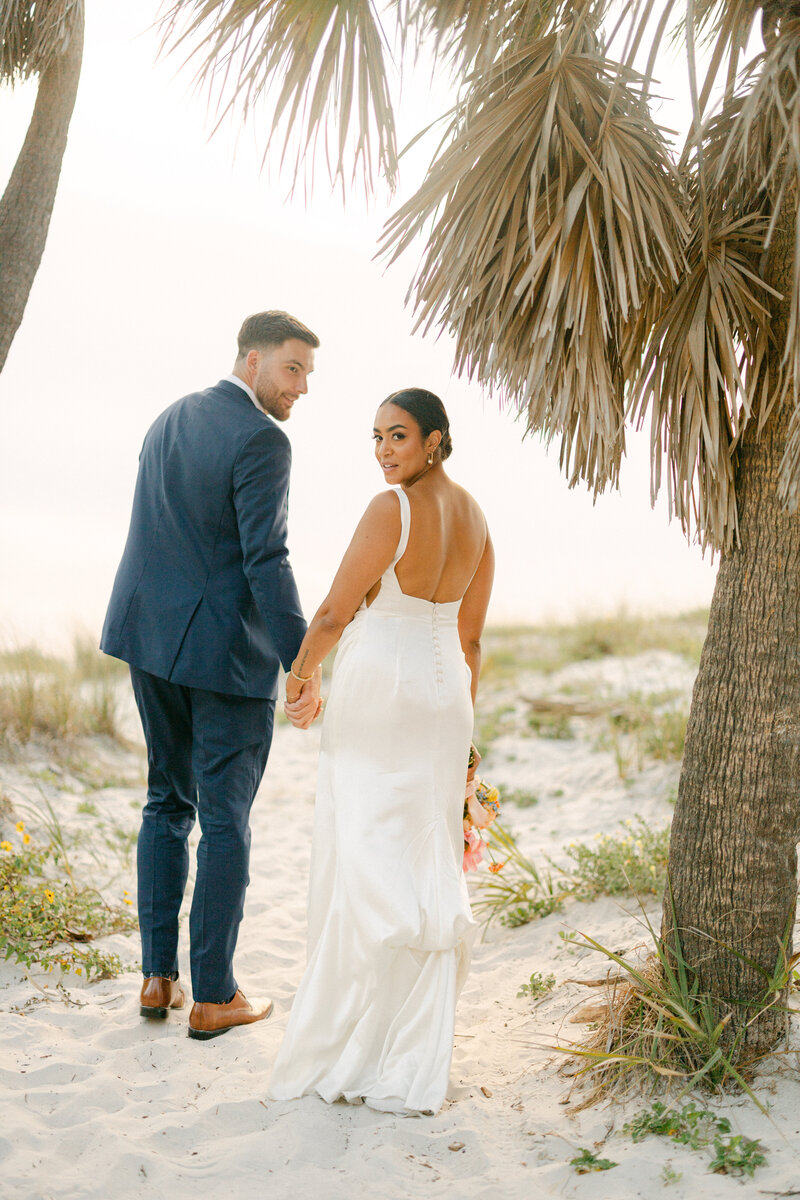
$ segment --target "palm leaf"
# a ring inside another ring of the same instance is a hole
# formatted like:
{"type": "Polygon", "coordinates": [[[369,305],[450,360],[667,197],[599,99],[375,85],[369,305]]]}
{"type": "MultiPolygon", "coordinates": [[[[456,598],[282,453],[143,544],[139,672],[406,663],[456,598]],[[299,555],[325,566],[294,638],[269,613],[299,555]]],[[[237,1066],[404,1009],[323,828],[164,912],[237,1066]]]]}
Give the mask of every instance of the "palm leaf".
{"type": "Polygon", "coordinates": [[[726,88],[726,98],[731,98],[739,67],[739,60],[749,41],[758,15],[764,8],[763,0],[694,0],[694,21],[700,41],[710,50],[704,82],[699,97],[699,105],[701,112],[705,110],[723,62],[727,57],[726,88]]]}
{"type": "Polygon", "coordinates": [[[742,85],[747,88],[734,109],[728,133],[715,166],[716,185],[749,198],[751,205],[759,204],[769,217],[762,246],[768,250],[785,204],[790,203],[794,212],[795,242],[789,318],[782,353],[780,378],[772,382],[772,402],[760,414],[762,425],[775,403],[792,402],[793,412],[781,472],[781,500],[795,510],[800,499],[800,211],[796,202],[800,185],[800,20],[782,20],[780,34],[747,68],[742,85]]]}
{"type": "Polygon", "coordinates": [[[83,0],[4,0],[0,6],[0,81],[22,80],[43,73],[55,55],[62,54],[68,42],[76,12],[83,7],[83,0]]]}
{"type": "Polygon", "coordinates": [[[624,331],[653,291],[678,278],[685,230],[676,181],[663,139],[637,95],[637,77],[604,57],[591,24],[589,6],[570,6],[566,23],[541,35],[468,81],[467,97],[448,130],[449,143],[433,163],[419,191],[389,220],[382,246],[395,259],[432,220],[425,256],[413,285],[419,325],[438,325],[456,335],[456,369],[500,392],[524,417],[528,428],[560,440],[561,459],[571,485],[583,478],[596,491],[616,480],[623,447],[623,357],[636,358],[624,331]]]}
{"type": "Polygon", "coordinates": [[[757,269],[768,221],[757,213],[735,218],[713,203],[707,210],[708,222],[705,236],[695,202],[695,229],[686,251],[687,267],[671,295],[662,300],[662,311],[655,322],[630,401],[630,411],[640,427],[649,407],[651,411],[652,500],[662,486],[662,459],[666,458],[670,512],[678,517],[688,537],[694,531],[704,547],[729,548],[738,534],[735,486],[735,448],[758,402],[768,393],[770,382],[766,364],[768,337],[768,291],[757,269]]]}
{"type": "Polygon", "coordinates": [[[401,29],[405,40],[412,29],[418,41],[432,44],[436,54],[451,61],[454,71],[462,73],[470,68],[483,70],[491,66],[503,54],[538,35],[564,6],[564,0],[538,0],[537,4],[525,0],[413,0],[401,17],[401,29]]]}
{"type": "Polygon", "coordinates": [[[373,186],[376,167],[393,188],[396,179],[397,157],[394,117],[386,74],[383,35],[372,0],[174,0],[163,18],[163,46],[177,51],[192,43],[189,59],[201,59],[196,78],[216,93],[220,120],[239,104],[246,116],[267,92],[274,100],[272,127],[264,157],[281,125],[284,129],[282,159],[295,144],[294,176],[296,181],[301,164],[310,160],[321,136],[332,179],[344,176],[346,158],[352,153],[353,177],[361,168],[366,185],[373,186]]]}

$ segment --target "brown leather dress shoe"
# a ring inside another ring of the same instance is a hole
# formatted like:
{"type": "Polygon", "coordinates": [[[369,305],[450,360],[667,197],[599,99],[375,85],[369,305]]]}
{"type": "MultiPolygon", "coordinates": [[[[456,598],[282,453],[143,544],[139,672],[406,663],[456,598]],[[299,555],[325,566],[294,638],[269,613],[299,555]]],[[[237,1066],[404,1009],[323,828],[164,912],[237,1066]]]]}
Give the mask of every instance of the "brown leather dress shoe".
{"type": "Polygon", "coordinates": [[[246,1025],[262,1020],[269,1016],[273,1007],[272,999],[255,999],[250,1003],[239,989],[230,1003],[194,1003],[189,1018],[188,1036],[195,1039],[206,1040],[220,1035],[237,1026],[246,1025]]]}
{"type": "Polygon", "coordinates": [[[143,980],[140,996],[140,1016],[152,1019],[165,1019],[169,1009],[181,1009],[185,1003],[185,994],[179,983],[167,977],[152,976],[143,980]]]}

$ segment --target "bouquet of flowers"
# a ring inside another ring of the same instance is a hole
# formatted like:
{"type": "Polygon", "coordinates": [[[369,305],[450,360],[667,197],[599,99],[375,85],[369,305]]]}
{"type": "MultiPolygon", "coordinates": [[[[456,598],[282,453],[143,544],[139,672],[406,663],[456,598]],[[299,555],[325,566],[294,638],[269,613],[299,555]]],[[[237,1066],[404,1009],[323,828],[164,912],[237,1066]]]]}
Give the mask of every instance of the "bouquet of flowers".
{"type": "Polygon", "coordinates": [[[482,832],[497,817],[500,807],[498,790],[476,776],[466,787],[463,821],[464,843],[463,871],[475,870],[482,860],[486,841],[482,832]]]}

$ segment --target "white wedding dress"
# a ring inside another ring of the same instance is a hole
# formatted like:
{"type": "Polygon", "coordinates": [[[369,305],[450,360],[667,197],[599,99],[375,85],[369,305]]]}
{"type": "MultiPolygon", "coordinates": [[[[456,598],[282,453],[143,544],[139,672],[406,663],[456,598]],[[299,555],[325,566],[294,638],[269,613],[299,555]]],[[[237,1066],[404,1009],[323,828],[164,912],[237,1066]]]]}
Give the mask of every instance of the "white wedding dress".
{"type": "Polygon", "coordinates": [[[445,1098],[453,1047],[455,1003],[468,968],[474,929],[462,867],[465,774],[473,723],[468,671],[458,638],[457,619],[460,602],[434,603],[402,593],[394,569],[406,549],[410,527],[410,504],[403,490],[396,489],[401,509],[401,535],[394,560],[382,578],[380,591],[369,608],[362,604],[340,641],[323,727],[309,893],[308,965],[296,996],[268,1089],[275,1100],[316,1093],[329,1102],[341,1098],[398,1114],[437,1111],[445,1098]]]}

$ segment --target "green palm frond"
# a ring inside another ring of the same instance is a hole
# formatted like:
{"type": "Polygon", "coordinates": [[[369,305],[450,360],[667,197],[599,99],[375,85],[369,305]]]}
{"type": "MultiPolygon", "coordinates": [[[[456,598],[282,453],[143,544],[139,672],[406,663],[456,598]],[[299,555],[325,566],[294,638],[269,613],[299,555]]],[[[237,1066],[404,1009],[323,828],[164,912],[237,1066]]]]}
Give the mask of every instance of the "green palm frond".
{"type": "Polygon", "coordinates": [[[68,43],[76,11],[82,8],[84,0],[4,0],[0,5],[0,81],[22,80],[43,73],[55,55],[62,53],[68,43]]]}
{"type": "Polygon", "coordinates": [[[352,153],[354,177],[360,168],[369,187],[373,184],[376,167],[393,188],[396,179],[397,157],[394,117],[386,74],[383,33],[372,0],[193,0],[176,0],[163,17],[164,45],[176,51],[192,43],[189,59],[201,59],[196,79],[218,93],[220,120],[239,103],[246,115],[267,92],[274,98],[273,122],[267,150],[280,125],[284,125],[283,157],[289,151],[294,133],[299,135],[294,166],[294,177],[321,135],[332,178],[344,177],[345,159],[352,153]]]}
{"type": "Polygon", "coordinates": [[[686,233],[677,184],[663,140],[636,92],[637,78],[603,56],[585,8],[565,26],[546,33],[470,81],[465,102],[448,131],[449,143],[433,163],[418,193],[389,220],[382,248],[396,258],[433,219],[425,256],[413,286],[420,324],[441,326],[456,335],[456,369],[497,390],[523,414],[529,428],[560,439],[561,459],[572,485],[583,479],[596,491],[617,478],[623,444],[623,356],[636,357],[624,331],[653,291],[678,278],[686,233]]]}

